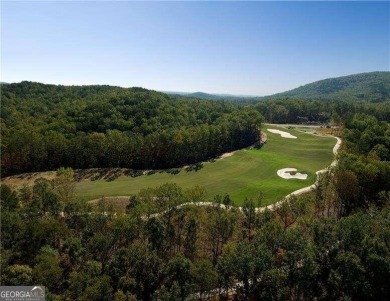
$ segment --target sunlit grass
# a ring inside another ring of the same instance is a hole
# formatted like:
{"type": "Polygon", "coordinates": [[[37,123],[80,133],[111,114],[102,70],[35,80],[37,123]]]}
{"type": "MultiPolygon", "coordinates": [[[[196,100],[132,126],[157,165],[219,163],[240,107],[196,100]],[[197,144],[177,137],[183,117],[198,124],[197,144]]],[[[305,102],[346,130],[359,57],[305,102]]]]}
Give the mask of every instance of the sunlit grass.
{"type": "Polygon", "coordinates": [[[99,180],[83,180],[76,185],[76,198],[83,200],[89,200],[99,198],[103,196],[121,196],[135,194],[142,188],[155,187],[167,182],[176,183],[185,189],[197,185],[203,186],[206,190],[210,199],[217,194],[223,195],[228,194],[237,205],[241,204],[245,197],[254,197],[262,192],[264,196],[264,205],[271,204],[293,191],[314,184],[316,177],[315,172],[328,166],[333,159],[332,149],[336,142],[335,138],[325,137],[319,137],[294,130],[285,130],[298,137],[298,139],[287,139],[266,131],[267,128],[275,128],[270,126],[262,128],[268,134],[268,142],[260,149],[249,149],[237,151],[234,155],[212,163],[204,163],[203,168],[197,171],[188,172],[184,170],[175,175],[164,172],[134,177],[122,176],[113,181],[99,180]],[[287,180],[277,176],[276,170],[288,167],[297,168],[299,172],[308,174],[308,180],[291,179],[287,180]]]}

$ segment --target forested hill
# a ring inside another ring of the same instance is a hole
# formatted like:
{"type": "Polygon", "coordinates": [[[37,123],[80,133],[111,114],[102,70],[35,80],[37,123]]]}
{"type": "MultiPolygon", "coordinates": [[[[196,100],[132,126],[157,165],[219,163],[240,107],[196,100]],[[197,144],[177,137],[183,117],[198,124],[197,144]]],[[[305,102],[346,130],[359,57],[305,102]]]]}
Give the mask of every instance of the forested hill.
{"type": "Polygon", "coordinates": [[[289,91],[284,92],[264,97],[264,99],[283,98],[312,99],[323,100],[351,100],[358,101],[381,102],[390,100],[390,72],[370,72],[334,78],[325,79],[302,86],[289,91]]]}
{"type": "Polygon", "coordinates": [[[230,95],[212,94],[201,92],[189,93],[169,92],[171,95],[184,98],[214,100],[223,100],[245,104],[254,104],[264,100],[281,99],[320,100],[343,101],[379,102],[390,101],[390,72],[381,71],[379,72],[372,72],[357,74],[334,78],[330,78],[310,83],[288,91],[267,96],[248,96],[230,95]]]}
{"type": "Polygon", "coordinates": [[[2,155],[1,160],[2,176],[23,172],[47,170],[52,170],[62,166],[77,168],[106,167],[125,167],[139,169],[169,168],[196,162],[217,156],[222,153],[247,146],[257,141],[259,137],[260,115],[256,110],[221,101],[193,100],[174,98],[166,94],[141,88],[124,88],[109,86],[60,86],[29,82],[1,85],[1,99],[2,103],[1,118],[2,155]]]}
{"type": "Polygon", "coordinates": [[[246,105],[247,104],[255,103],[261,100],[260,96],[239,95],[227,94],[211,94],[203,92],[186,93],[182,92],[165,92],[168,94],[175,97],[193,99],[214,100],[218,101],[222,100],[224,101],[235,102],[237,103],[246,105]]]}
{"type": "Polygon", "coordinates": [[[204,92],[185,93],[176,92],[167,92],[167,94],[169,94],[177,96],[195,98],[199,99],[216,100],[220,100],[224,99],[224,96],[220,95],[204,93],[204,92]]]}

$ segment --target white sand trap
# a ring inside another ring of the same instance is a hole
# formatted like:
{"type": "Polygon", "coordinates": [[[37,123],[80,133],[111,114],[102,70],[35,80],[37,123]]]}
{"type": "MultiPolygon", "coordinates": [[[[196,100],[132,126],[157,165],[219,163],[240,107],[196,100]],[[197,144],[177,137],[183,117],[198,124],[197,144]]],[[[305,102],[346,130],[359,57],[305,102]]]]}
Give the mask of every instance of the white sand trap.
{"type": "Polygon", "coordinates": [[[285,179],[295,179],[306,180],[308,176],[307,174],[303,174],[299,173],[298,172],[292,175],[290,172],[295,172],[298,170],[294,168],[284,168],[277,171],[278,176],[279,176],[285,179]]]}
{"type": "Polygon", "coordinates": [[[287,132],[278,130],[276,129],[266,129],[270,132],[275,134],[279,134],[284,138],[297,139],[297,137],[287,132]]]}

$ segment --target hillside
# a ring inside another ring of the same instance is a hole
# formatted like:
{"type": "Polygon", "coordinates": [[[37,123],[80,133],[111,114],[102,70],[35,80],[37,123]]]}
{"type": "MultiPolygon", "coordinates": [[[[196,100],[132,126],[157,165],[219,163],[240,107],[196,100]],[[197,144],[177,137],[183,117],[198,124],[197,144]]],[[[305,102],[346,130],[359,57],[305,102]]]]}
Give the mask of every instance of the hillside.
{"type": "Polygon", "coordinates": [[[210,100],[219,101],[219,100],[232,102],[236,102],[240,104],[247,104],[254,103],[260,100],[262,98],[259,96],[244,95],[224,94],[213,94],[202,92],[187,93],[185,92],[172,92],[162,91],[165,93],[173,97],[181,98],[194,99],[210,100]]]}
{"type": "Polygon", "coordinates": [[[212,100],[223,100],[236,102],[242,104],[253,104],[263,100],[274,99],[280,99],[289,98],[309,100],[336,100],[378,102],[390,101],[390,72],[384,71],[377,72],[370,72],[326,79],[307,84],[291,90],[267,96],[251,96],[220,94],[213,94],[201,92],[188,93],[174,92],[165,92],[168,94],[178,97],[212,100]]]}
{"type": "Polygon", "coordinates": [[[196,92],[192,93],[184,92],[178,92],[162,91],[162,92],[172,96],[175,97],[195,98],[196,99],[216,100],[220,100],[224,98],[222,95],[212,94],[207,93],[203,92],[196,92]]]}
{"type": "Polygon", "coordinates": [[[2,175],[25,172],[51,170],[64,166],[70,166],[74,168],[111,167],[122,167],[140,169],[170,168],[198,162],[215,157],[223,153],[251,145],[259,139],[260,114],[256,111],[220,101],[177,99],[162,93],[139,88],[124,88],[108,86],[60,86],[29,82],[2,85],[1,94],[2,106],[1,115],[2,155],[1,159],[2,175]]]}
{"type": "Polygon", "coordinates": [[[195,92],[186,95],[187,97],[191,97],[201,99],[215,99],[215,100],[223,98],[223,96],[201,92],[195,92]]]}
{"type": "Polygon", "coordinates": [[[358,101],[381,102],[390,100],[390,72],[373,72],[357,74],[334,78],[325,79],[301,86],[292,90],[264,97],[264,99],[281,98],[319,99],[320,100],[353,100],[358,101]]]}

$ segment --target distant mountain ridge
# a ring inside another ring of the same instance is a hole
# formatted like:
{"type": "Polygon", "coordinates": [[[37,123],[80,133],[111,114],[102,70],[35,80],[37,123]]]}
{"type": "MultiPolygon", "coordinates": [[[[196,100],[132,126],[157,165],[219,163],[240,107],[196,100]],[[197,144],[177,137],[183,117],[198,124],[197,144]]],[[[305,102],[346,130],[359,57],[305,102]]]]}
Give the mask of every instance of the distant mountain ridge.
{"type": "Polygon", "coordinates": [[[164,93],[168,94],[172,96],[178,96],[182,97],[199,99],[210,100],[217,100],[238,101],[246,101],[255,99],[259,100],[261,96],[245,95],[223,94],[214,94],[202,92],[181,92],[165,91],[161,91],[164,93]]]}
{"type": "Polygon", "coordinates": [[[206,92],[175,92],[161,91],[164,93],[175,96],[181,96],[195,98],[200,99],[217,100],[223,98],[223,96],[221,95],[205,93],[206,92]]]}
{"type": "Polygon", "coordinates": [[[321,100],[351,100],[375,102],[381,102],[390,100],[390,72],[384,71],[379,71],[375,72],[372,72],[356,74],[334,78],[330,78],[310,83],[288,91],[263,97],[263,99],[282,98],[316,99],[321,100]]]}
{"type": "MultiPolygon", "coordinates": [[[[208,100],[213,100],[217,101],[221,100],[240,103],[241,104],[253,104],[263,100],[274,99],[331,100],[345,100],[356,101],[379,102],[390,101],[390,71],[376,71],[339,77],[325,79],[310,83],[291,90],[266,96],[244,95],[225,94],[198,92],[159,91],[159,92],[177,98],[184,98],[208,100]]],[[[119,89],[120,87],[105,85],[87,85],[82,87],[87,90],[90,87],[95,87],[97,91],[115,89],[119,89]]],[[[147,89],[136,87],[130,88],[121,88],[123,89],[147,91],[147,89]]],[[[0,85],[8,85],[11,83],[0,82],[0,85]]],[[[39,86],[44,84],[37,83],[33,83],[39,86]]],[[[62,85],[58,85],[58,87],[67,87],[62,85]]],[[[76,88],[79,86],[70,86],[76,88]]],[[[46,85],[49,86],[57,86],[55,85],[46,85]]]]}
{"type": "Polygon", "coordinates": [[[170,95],[191,98],[213,100],[219,100],[236,101],[243,104],[254,103],[268,99],[278,99],[289,98],[319,100],[347,100],[358,101],[379,102],[390,101],[390,72],[386,71],[376,71],[339,77],[325,79],[307,84],[291,90],[266,96],[235,95],[225,94],[216,94],[201,92],[188,93],[184,92],[163,92],[170,95]]]}

